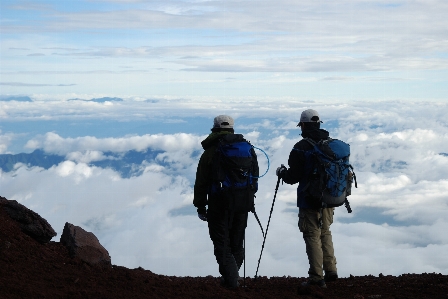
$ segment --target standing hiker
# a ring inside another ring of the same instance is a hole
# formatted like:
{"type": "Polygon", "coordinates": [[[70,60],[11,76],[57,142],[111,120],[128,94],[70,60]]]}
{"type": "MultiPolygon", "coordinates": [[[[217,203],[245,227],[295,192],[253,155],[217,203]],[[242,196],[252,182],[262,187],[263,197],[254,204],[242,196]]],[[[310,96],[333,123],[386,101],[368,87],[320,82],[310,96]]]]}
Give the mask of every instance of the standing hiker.
{"type": "MultiPolygon", "coordinates": [[[[337,199],[341,199],[336,205],[326,204],[322,204],[321,198],[315,197],[323,197],[324,192],[322,189],[311,196],[315,184],[322,184],[322,177],[316,178],[316,173],[319,169],[316,165],[315,145],[322,141],[328,142],[333,140],[329,138],[329,132],[320,128],[321,121],[318,112],[312,109],[309,109],[302,112],[298,126],[300,126],[303,139],[296,143],[290,153],[288,161],[289,169],[283,166],[277,168],[276,175],[286,183],[291,184],[299,183],[297,190],[297,205],[299,208],[299,218],[298,225],[304,239],[310,267],[308,272],[309,276],[308,281],[302,284],[304,286],[315,285],[325,288],[327,282],[336,280],[338,278],[330,225],[333,223],[334,207],[346,202],[347,209],[349,207],[346,198],[349,194],[348,189],[351,185],[351,178],[349,173],[349,169],[344,170],[345,174],[344,181],[340,185],[346,184],[337,199]]],[[[348,168],[348,156],[344,156],[346,160],[343,169],[348,168]]],[[[348,145],[339,140],[333,139],[336,141],[343,144],[344,149],[349,148],[348,145]]]]}
{"type": "Polygon", "coordinates": [[[208,222],[209,234],[214,246],[214,253],[219,267],[219,271],[222,276],[221,284],[227,288],[234,288],[238,287],[239,270],[245,258],[243,244],[249,211],[254,211],[254,199],[257,188],[257,180],[259,173],[257,158],[253,148],[240,134],[234,134],[234,121],[230,116],[224,115],[215,116],[212,132],[201,144],[204,149],[197,168],[193,204],[197,209],[198,217],[202,220],[208,222]]]}

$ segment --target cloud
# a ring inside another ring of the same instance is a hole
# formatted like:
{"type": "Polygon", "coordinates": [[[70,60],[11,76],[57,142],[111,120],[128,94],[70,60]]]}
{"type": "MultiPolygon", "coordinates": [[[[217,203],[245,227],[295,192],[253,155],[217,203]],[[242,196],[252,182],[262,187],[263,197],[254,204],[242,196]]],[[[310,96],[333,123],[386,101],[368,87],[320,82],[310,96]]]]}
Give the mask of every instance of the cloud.
{"type": "MultiPolygon", "coordinates": [[[[337,45],[328,45],[333,50],[320,53],[321,46],[308,43],[308,47],[302,46],[304,51],[315,53],[311,55],[297,55],[297,50],[294,43],[305,43],[309,41],[290,41],[278,40],[272,39],[256,43],[249,41],[235,45],[218,44],[213,46],[205,45],[192,46],[188,45],[153,47],[108,47],[59,53],[52,53],[52,55],[75,57],[89,57],[94,58],[101,57],[118,58],[125,57],[137,59],[158,59],[162,58],[167,59],[174,63],[184,66],[183,70],[192,71],[221,72],[354,72],[412,70],[446,70],[448,63],[443,57],[421,57],[415,56],[398,58],[394,56],[371,54],[357,55],[338,48],[337,45]],[[279,55],[272,56],[273,51],[279,55]]],[[[326,78],[331,82],[335,78],[340,81],[343,76],[326,78]]]]}
{"type": "MultiPolygon", "coordinates": [[[[87,6],[71,11],[55,4],[52,10],[39,10],[40,6],[28,8],[38,10],[43,18],[37,23],[26,20],[20,27],[11,22],[3,25],[3,31],[19,34],[30,32],[43,32],[50,34],[63,30],[67,34],[94,29],[96,34],[107,36],[114,31],[114,42],[109,41],[107,45],[86,47],[69,46],[65,43],[53,43],[39,49],[63,50],[56,55],[103,57],[128,57],[177,58],[175,62],[199,71],[246,72],[264,71],[269,72],[322,72],[333,71],[348,72],[404,70],[447,70],[446,53],[448,49],[442,28],[447,24],[445,16],[448,9],[444,1],[433,1],[430,6],[423,2],[407,2],[395,7],[381,4],[345,2],[323,4],[312,1],[293,2],[286,0],[280,0],[275,5],[264,1],[183,1],[146,3],[141,1],[121,1],[98,3],[95,8],[87,6]],[[194,32],[194,38],[182,43],[178,39],[174,42],[152,34],[155,29],[176,36],[181,35],[181,31],[194,32]],[[124,30],[144,36],[141,40],[136,37],[137,45],[131,47],[118,33],[124,30]],[[156,42],[150,47],[143,41],[157,38],[156,42]]],[[[7,10],[14,12],[17,7],[11,7],[7,10]]]]}
{"type": "Polygon", "coordinates": [[[42,84],[32,83],[14,82],[0,82],[0,86],[14,86],[39,87],[55,86],[60,87],[74,86],[77,84],[42,84]]]}
{"type": "MultiPolygon", "coordinates": [[[[95,161],[99,161],[107,159],[111,159],[103,154],[103,152],[98,151],[86,150],[83,152],[78,152],[80,151],[75,152],[71,152],[66,155],[66,158],[71,161],[73,161],[85,163],[89,163],[95,161]]],[[[36,147],[37,144],[36,144],[31,141],[30,144],[33,148],[36,147]]]]}
{"type": "MultiPolygon", "coordinates": [[[[15,135],[14,133],[8,133],[2,134],[2,132],[0,129],[0,154],[4,154],[7,153],[7,149],[8,147],[14,139],[15,135]]],[[[2,115],[0,110],[0,112],[0,118],[2,115]]]]}
{"type": "MultiPolygon", "coordinates": [[[[134,74],[144,73],[148,73],[151,71],[140,69],[136,69],[134,70],[122,70],[118,71],[106,70],[96,70],[86,71],[88,70],[80,71],[63,71],[65,70],[51,71],[42,70],[36,71],[20,71],[4,72],[4,74],[17,74],[40,75],[77,75],[88,74],[92,75],[105,74],[129,74],[136,73],[134,74]]],[[[61,86],[57,85],[48,84],[46,85],[42,84],[42,86],[61,86]]],[[[20,83],[12,82],[12,84],[23,84],[25,83],[20,83]]],[[[25,85],[10,85],[13,86],[27,86],[25,85]]],[[[7,83],[3,84],[7,86],[7,83]]],[[[76,85],[75,83],[71,85],[76,85]]]]}
{"type": "MultiPolygon", "coordinates": [[[[318,110],[332,136],[349,142],[352,150],[351,158],[358,180],[358,186],[349,197],[354,214],[348,214],[343,207],[336,209],[332,230],[340,276],[376,274],[393,274],[432,272],[448,273],[448,259],[444,258],[448,240],[444,232],[448,227],[446,216],[448,189],[448,157],[444,155],[448,138],[447,105],[443,103],[426,102],[418,103],[383,102],[337,103],[299,103],[293,101],[280,104],[267,102],[257,108],[246,102],[230,103],[237,125],[244,125],[245,136],[256,146],[264,150],[270,159],[270,171],[261,179],[255,207],[262,223],[266,225],[274,195],[276,181],[275,168],[282,164],[287,164],[289,153],[300,137],[296,125],[299,111],[312,107],[318,110]],[[252,118],[255,112],[261,117],[252,118]]],[[[197,218],[192,202],[194,181],[203,128],[198,126],[195,133],[170,133],[102,138],[93,136],[65,137],[51,132],[29,139],[28,146],[67,156],[65,161],[48,169],[17,164],[14,172],[0,173],[2,196],[16,200],[39,213],[50,222],[60,236],[64,223],[68,221],[95,233],[111,255],[113,263],[133,268],[140,266],[160,274],[184,276],[219,275],[206,225],[197,218]],[[138,175],[124,178],[112,169],[89,165],[93,161],[110,158],[108,152],[120,153],[149,149],[160,151],[153,158],[138,165],[141,170],[138,175]]],[[[281,184],[278,191],[260,267],[259,275],[276,276],[307,276],[308,263],[303,242],[297,227],[296,186],[281,184]]],[[[252,276],[255,272],[263,238],[254,217],[250,215],[246,237],[247,275],[252,276]]],[[[171,118],[210,113],[200,101],[186,106],[167,105],[171,118]]],[[[269,166],[264,154],[257,150],[261,173],[269,166]]],[[[129,113],[123,107],[138,105],[129,100],[124,100],[121,107],[122,113],[129,113]]],[[[165,102],[151,103],[153,109],[163,109],[165,102]]],[[[100,103],[90,103],[97,109],[103,109],[100,103]]]]}
{"type": "Polygon", "coordinates": [[[76,48],[60,47],[44,47],[41,49],[48,50],[54,50],[71,51],[77,51],[81,50],[76,48]]]}
{"type": "Polygon", "coordinates": [[[2,74],[10,79],[2,84],[5,94],[34,93],[33,87],[39,87],[40,92],[54,95],[60,93],[61,87],[67,91],[85,93],[108,93],[144,96],[150,95],[183,97],[187,95],[210,96],[292,96],[302,100],[315,99],[336,100],[384,98],[443,99],[445,94],[448,44],[443,30],[448,9],[444,1],[432,1],[430,5],[423,1],[406,2],[391,6],[388,1],[372,2],[341,1],[336,4],[311,1],[292,2],[288,0],[280,0],[274,4],[264,1],[116,1],[85,1],[69,7],[56,2],[43,2],[43,6],[5,5],[1,27],[7,38],[2,39],[2,74]],[[28,19],[29,12],[39,15],[39,19],[28,19]],[[19,49],[28,49],[26,55],[19,55],[19,49]],[[33,82],[30,77],[40,77],[40,82],[33,82]]]}
{"type": "Polygon", "coordinates": [[[26,96],[0,96],[0,101],[17,101],[26,102],[30,102],[32,101],[30,97],[26,96]]]}
{"type": "Polygon", "coordinates": [[[145,150],[150,147],[153,149],[166,151],[172,153],[174,152],[187,151],[191,152],[200,149],[200,137],[189,134],[182,133],[171,135],[158,134],[154,135],[134,136],[119,138],[98,138],[91,136],[72,138],[63,138],[57,134],[50,132],[40,138],[30,140],[25,146],[32,149],[41,148],[48,153],[53,153],[63,155],[79,151],[90,151],[101,152],[108,151],[120,153],[132,150],[141,151],[145,150]]]}

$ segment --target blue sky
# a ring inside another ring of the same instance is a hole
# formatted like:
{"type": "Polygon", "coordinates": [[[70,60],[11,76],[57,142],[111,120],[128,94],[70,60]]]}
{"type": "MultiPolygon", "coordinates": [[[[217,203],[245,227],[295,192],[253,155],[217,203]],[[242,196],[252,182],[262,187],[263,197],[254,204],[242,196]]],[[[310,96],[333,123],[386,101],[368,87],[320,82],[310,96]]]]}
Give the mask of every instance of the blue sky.
{"type": "MultiPolygon", "coordinates": [[[[318,110],[330,135],[350,143],[359,186],[350,198],[354,213],[350,215],[342,208],[337,210],[332,228],[340,276],[437,272],[448,274],[447,200],[448,196],[448,33],[448,4],[445,0],[383,1],[317,1],[313,0],[241,1],[147,1],[131,0],[41,1],[1,0],[0,8],[0,154],[29,153],[37,149],[63,157],[63,162],[48,169],[18,163],[11,172],[0,171],[0,195],[18,201],[46,218],[58,233],[57,242],[66,220],[93,232],[109,251],[113,263],[131,268],[141,266],[158,274],[198,276],[219,275],[206,225],[198,219],[192,205],[194,181],[201,141],[209,132],[214,115],[229,114],[236,119],[236,130],[269,155],[272,168],[261,181],[256,209],[263,224],[267,223],[276,180],[275,167],[286,163],[291,148],[301,137],[296,125],[301,111],[310,108],[318,110]],[[138,176],[122,177],[119,171],[92,163],[116,159],[131,152],[147,150],[156,153],[156,157],[133,166],[138,176]]],[[[296,186],[284,185],[280,187],[259,274],[270,276],[307,276],[307,262],[304,245],[297,227],[296,186]]],[[[250,217],[247,236],[247,271],[250,276],[254,274],[262,240],[258,225],[250,217]]],[[[268,163],[259,152],[262,170],[268,163]]]]}
{"type": "Polygon", "coordinates": [[[188,97],[205,96],[218,98],[239,97],[270,97],[275,100],[284,97],[330,101],[400,99],[445,100],[447,95],[448,37],[446,33],[448,8],[445,1],[249,1],[141,1],[137,0],[41,1],[6,0],[1,2],[0,94],[5,95],[42,95],[91,94],[99,95],[188,97]]]}

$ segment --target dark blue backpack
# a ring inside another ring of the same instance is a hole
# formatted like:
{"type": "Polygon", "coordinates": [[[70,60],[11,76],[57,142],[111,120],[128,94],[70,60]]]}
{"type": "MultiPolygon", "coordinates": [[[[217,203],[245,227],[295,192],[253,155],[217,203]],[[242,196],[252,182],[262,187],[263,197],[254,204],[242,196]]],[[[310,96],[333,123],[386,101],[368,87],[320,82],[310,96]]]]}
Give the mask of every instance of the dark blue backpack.
{"type": "Polygon", "coordinates": [[[220,138],[213,158],[212,165],[213,172],[212,176],[213,182],[211,189],[211,195],[218,198],[221,203],[222,208],[238,212],[245,212],[254,211],[254,197],[257,190],[258,164],[256,156],[253,147],[249,142],[245,140],[241,134],[227,134],[220,138]]]}
{"type": "Polygon", "coordinates": [[[307,162],[308,178],[308,182],[304,189],[305,197],[312,207],[318,208],[337,207],[345,204],[349,214],[351,211],[347,198],[351,193],[352,182],[355,181],[355,187],[357,187],[356,178],[352,167],[349,162],[350,150],[350,145],[340,140],[328,138],[317,142],[309,138],[304,139],[313,146],[313,149],[305,152],[305,157],[307,162]]]}

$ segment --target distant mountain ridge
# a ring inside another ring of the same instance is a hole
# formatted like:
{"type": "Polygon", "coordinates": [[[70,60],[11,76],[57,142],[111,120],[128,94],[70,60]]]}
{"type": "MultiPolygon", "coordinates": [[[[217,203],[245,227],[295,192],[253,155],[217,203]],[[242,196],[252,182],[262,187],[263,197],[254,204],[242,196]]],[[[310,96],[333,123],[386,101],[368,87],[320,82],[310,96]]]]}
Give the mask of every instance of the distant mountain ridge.
{"type": "Polygon", "coordinates": [[[0,154],[0,167],[4,172],[8,172],[12,171],[17,163],[21,163],[26,165],[30,167],[37,166],[47,169],[65,160],[65,158],[57,155],[47,154],[43,151],[38,149],[31,153],[9,154],[0,154]]]}
{"type": "Polygon", "coordinates": [[[69,101],[79,100],[83,101],[87,101],[99,103],[112,102],[122,102],[123,100],[122,98],[114,97],[104,97],[100,98],[93,98],[89,100],[74,98],[76,99],[69,99],[69,101]]]}
{"type": "Polygon", "coordinates": [[[32,102],[32,99],[30,97],[26,96],[0,96],[0,101],[10,101],[27,102],[32,102]]]}
{"type": "MultiPolygon", "coordinates": [[[[143,170],[140,166],[144,161],[148,162],[152,162],[156,159],[157,155],[163,152],[155,150],[148,149],[142,152],[132,150],[125,153],[104,152],[105,159],[98,161],[94,161],[87,163],[88,165],[112,169],[120,173],[123,178],[127,178],[140,175],[143,170]]],[[[37,149],[31,153],[9,154],[0,154],[0,168],[5,172],[9,172],[14,170],[14,166],[18,163],[22,163],[28,167],[41,167],[45,169],[48,169],[68,159],[64,156],[46,153],[42,149],[37,149]]],[[[161,164],[159,160],[157,164],[161,164]]]]}
{"type": "MultiPolygon", "coordinates": [[[[87,162],[88,165],[106,169],[108,168],[112,169],[120,174],[122,178],[129,178],[133,176],[138,176],[143,173],[144,167],[141,167],[145,161],[149,163],[154,162],[158,154],[162,153],[165,151],[148,149],[142,152],[134,150],[131,150],[124,153],[118,153],[109,151],[102,154],[106,157],[102,160],[87,162]]],[[[41,149],[37,149],[30,153],[8,154],[0,154],[0,168],[4,172],[9,172],[13,171],[16,164],[19,163],[26,165],[28,167],[39,167],[47,169],[57,165],[62,162],[68,160],[72,160],[65,157],[65,156],[47,153],[41,149]]],[[[157,164],[165,166],[169,164],[158,160],[157,164]]],[[[438,153],[442,156],[447,157],[448,153],[438,153]]]]}

